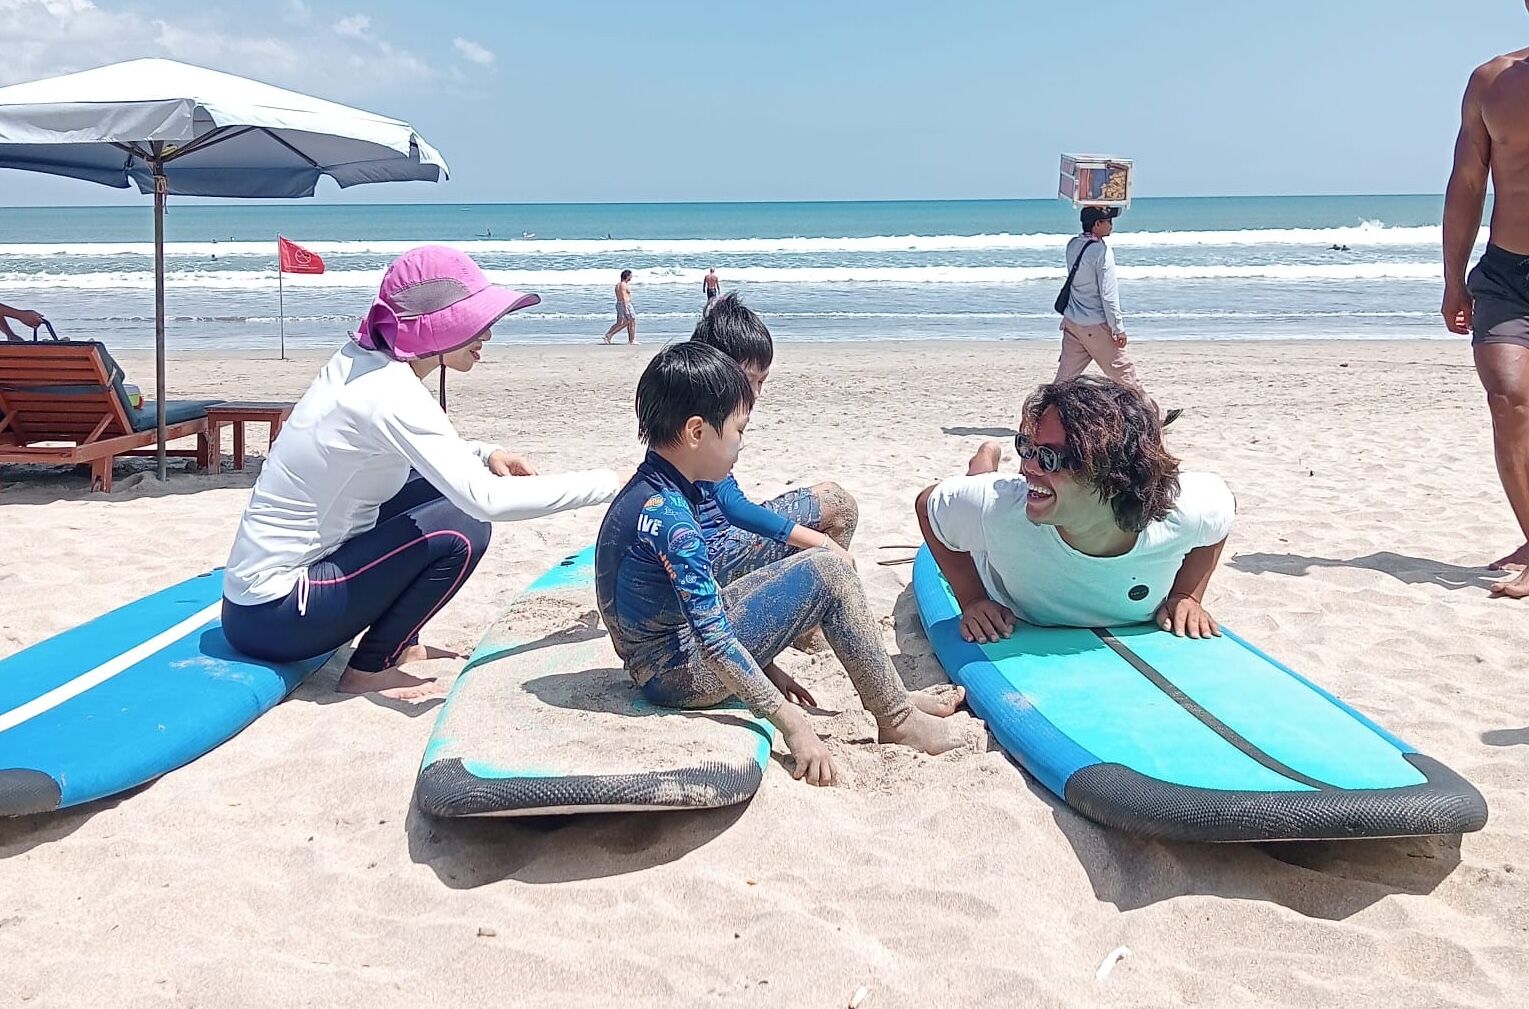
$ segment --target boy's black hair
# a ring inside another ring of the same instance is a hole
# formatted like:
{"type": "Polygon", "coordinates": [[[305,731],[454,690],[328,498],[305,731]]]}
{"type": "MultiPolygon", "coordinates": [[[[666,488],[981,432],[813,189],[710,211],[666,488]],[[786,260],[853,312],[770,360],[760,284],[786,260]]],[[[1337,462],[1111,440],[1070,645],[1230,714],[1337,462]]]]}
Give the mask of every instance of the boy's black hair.
{"type": "Polygon", "coordinates": [[[678,441],[688,418],[698,416],[719,432],[728,418],[741,409],[752,409],[755,397],[750,383],[739,365],[716,348],[696,342],[683,342],[668,346],[654,356],[645,369],[637,385],[636,406],[639,438],[651,448],[671,445],[678,441]]]}
{"type": "Polygon", "coordinates": [[[697,324],[690,340],[717,348],[743,366],[753,365],[767,370],[773,362],[773,341],[768,329],[756,313],[744,305],[734,292],[716,299],[697,324]]]}
{"type": "Polygon", "coordinates": [[[629,269],[622,269],[620,276],[620,280],[625,281],[630,280],[633,271],[629,269]]]}

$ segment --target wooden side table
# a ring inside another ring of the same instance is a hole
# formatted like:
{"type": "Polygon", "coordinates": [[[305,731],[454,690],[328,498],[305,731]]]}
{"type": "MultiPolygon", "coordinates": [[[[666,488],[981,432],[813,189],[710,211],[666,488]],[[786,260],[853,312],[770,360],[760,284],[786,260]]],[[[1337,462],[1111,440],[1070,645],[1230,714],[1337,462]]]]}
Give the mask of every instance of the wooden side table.
{"type": "Polygon", "coordinates": [[[266,422],[269,426],[269,442],[274,444],[282,425],[294,408],[295,403],[269,402],[226,402],[209,408],[207,412],[210,467],[215,471],[221,468],[221,427],[226,424],[233,428],[233,469],[241,471],[245,468],[245,422],[266,422]]]}

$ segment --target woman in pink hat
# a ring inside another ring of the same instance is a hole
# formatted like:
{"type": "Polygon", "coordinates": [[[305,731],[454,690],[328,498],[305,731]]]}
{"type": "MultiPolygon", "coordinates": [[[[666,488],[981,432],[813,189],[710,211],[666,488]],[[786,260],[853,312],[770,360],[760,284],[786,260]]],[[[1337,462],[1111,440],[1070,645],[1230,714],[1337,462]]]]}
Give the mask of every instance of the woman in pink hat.
{"type": "Polygon", "coordinates": [[[490,541],[490,522],[524,519],[611,501],[620,485],[610,470],[539,476],[524,459],[490,444],[463,440],[421,380],[440,367],[466,372],[475,365],[495,323],[510,313],[539,302],[539,296],[493,286],[469,256],[448,247],[428,246],[410,250],[392,264],[354,338],[331,358],[293,410],[257,479],[236,535],[224,577],[223,629],[232,646],[257,658],[281,662],[322,655],[364,633],[338,683],[337,690],[415,700],[443,693],[439,684],[403,672],[405,661],[453,654],[419,644],[420,630],[469,578],[490,541]]]}

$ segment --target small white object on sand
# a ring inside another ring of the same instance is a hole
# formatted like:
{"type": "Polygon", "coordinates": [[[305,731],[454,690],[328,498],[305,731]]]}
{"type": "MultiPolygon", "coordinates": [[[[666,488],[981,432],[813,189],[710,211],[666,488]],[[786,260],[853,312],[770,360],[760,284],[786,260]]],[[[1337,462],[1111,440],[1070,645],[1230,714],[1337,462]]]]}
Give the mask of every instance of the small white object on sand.
{"type": "Polygon", "coordinates": [[[1102,981],[1108,977],[1118,962],[1131,954],[1129,947],[1123,945],[1115,948],[1105,957],[1096,972],[1096,980],[1102,981]]]}
{"type": "Polygon", "coordinates": [[[848,1009],[857,1009],[868,997],[871,991],[865,986],[860,986],[855,990],[848,1003],[848,1009]]]}

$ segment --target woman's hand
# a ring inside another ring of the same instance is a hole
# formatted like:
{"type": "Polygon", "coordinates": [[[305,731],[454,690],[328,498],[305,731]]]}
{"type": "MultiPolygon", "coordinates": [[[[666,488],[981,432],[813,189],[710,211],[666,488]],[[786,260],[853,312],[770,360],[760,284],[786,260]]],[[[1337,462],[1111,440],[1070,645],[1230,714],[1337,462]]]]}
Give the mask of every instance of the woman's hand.
{"type": "Polygon", "coordinates": [[[529,476],[538,473],[525,457],[509,453],[501,449],[497,449],[488,457],[487,466],[492,473],[497,476],[529,476]]]}
{"type": "Polygon", "coordinates": [[[1222,635],[1219,624],[1203,607],[1201,603],[1188,594],[1176,593],[1170,595],[1159,608],[1156,615],[1157,622],[1162,629],[1180,637],[1203,638],[1222,635]]]}
{"type": "Polygon", "coordinates": [[[962,608],[960,627],[962,636],[966,641],[981,643],[996,642],[1012,635],[1015,623],[1014,613],[1005,606],[986,597],[962,608]]]}

